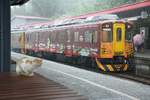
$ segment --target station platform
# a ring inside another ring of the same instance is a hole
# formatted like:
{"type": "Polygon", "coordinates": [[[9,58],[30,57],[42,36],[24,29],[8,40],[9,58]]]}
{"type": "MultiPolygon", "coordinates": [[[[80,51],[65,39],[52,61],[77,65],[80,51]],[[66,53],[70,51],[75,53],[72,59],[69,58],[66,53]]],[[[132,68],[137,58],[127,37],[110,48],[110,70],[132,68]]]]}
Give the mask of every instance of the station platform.
{"type": "MultiPolygon", "coordinates": [[[[61,83],[61,84],[70,88],[76,91],[80,94],[84,96],[90,100],[149,100],[150,96],[150,92],[147,92],[150,90],[150,86],[141,83],[126,79],[122,78],[120,78],[105,74],[93,72],[94,71],[90,71],[83,69],[77,68],[73,66],[66,65],[47,60],[44,60],[42,67],[37,70],[36,73],[40,74],[40,75],[45,77],[56,82],[61,83]]],[[[12,58],[14,59],[18,59],[19,57],[23,57],[27,55],[25,55],[14,53],[12,53],[12,58]]]]}
{"type": "Polygon", "coordinates": [[[134,54],[136,66],[135,67],[135,71],[136,75],[143,77],[150,78],[150,49],[145,49],[144,52],[135,52],[135,56],[134,54]]]}
{"type": "Polygon", "coordinates": [[[148,59],[150,60],[150,49],[145,49],[144,52],[135,52],[135,57],[148,59]]]}

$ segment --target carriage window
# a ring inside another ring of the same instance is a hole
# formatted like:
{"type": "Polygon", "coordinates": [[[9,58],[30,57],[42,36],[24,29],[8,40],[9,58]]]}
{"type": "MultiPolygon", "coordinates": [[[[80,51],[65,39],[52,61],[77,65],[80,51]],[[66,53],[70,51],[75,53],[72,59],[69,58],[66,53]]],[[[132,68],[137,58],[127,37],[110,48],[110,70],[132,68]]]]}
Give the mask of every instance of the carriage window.
{"type": "Polygon", "coordinates": [[[117,35],[116,33],[117,37],[116,35],[117,39],[115,40],[120,41],[121,41],[122,33],[122,32],[121,28],[117,28],[117,35]]]}
{"type": "Polygon", "coordinates": [[[58,33],[58,40],[59,42],[63,42],[65,39],[65,33],[66,32],[62,31],[58,33]]]}
{"type": "Polygon", "coordinates": [[[56,38],[56,32],[52,31],[51,38],[52,42],[55,42],[56,38]]]}
{"type": "Polygon", "coordinates": [[[31,41],[32,36],[30,32],[28,35],[28,41],[31,41]]]}
{"type": "Polygon", "coordinates": [[[103,29],[102,34],[102,41],[105,42],[112,42],[112,38],[113,40],[112,35],[112,31],[109,27],[108,29],[103,29]]]}
{"type": "Polygon", "coordinates": [[[69,30],[67,30],[67,42],[70,42],[71,40],[71,34],[69,30]]]}
{"type": "Polygon", "coordinates": [[[30,35],[28,33],[26,36],[26,42],[29,42],[30,39],[30,35]]]}
{"type": "Polygon", "coordinates": [[[36,41],[38,41],[39,35],[38,34],[40,33],[36,33],[36,41]]]}
{"type": "Polygon", "coordinates": [[[85,41],[86,42],[92,43],[92,31],[87,31],[84,33],[85,41]]]}
{"type": "Polygon", "coordinates": [[[79,34],[79,32],[74,32],[74,41],[77,42],[78,42],[79,34]]]}
{"type": "Polygon", "coordinates": [[[92,42],[93,43],[97,43],[97,31],[93,31],[93,34],[92,39],[93,37],[92,42]]]}

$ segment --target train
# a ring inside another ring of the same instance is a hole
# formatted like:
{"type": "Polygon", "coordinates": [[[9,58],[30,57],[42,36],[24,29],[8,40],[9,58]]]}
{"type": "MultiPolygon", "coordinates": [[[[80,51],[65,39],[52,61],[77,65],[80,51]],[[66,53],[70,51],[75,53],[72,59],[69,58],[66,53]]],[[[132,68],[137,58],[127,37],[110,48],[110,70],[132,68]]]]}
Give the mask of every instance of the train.
{"type": "Polygon", "coordinates": [[[108,72],[119,72],[126,71],[133,68],[133,67],[134,51],[132,39],[132,35],[133,33],[132,28],[132,24],[126,21],[120,20],[101,20],[103,21],[89,22],[75,23],[73,21],[68,23],[55,25],[52,24],[47,26],[49,27],[32,28],[24,30],[25,29],[12,30],[11,33],[11,47],[12,51],[19,52],[24,54],[35,55],[40,57],[44,57],[45,56],[52,59],[58,59],[64,61],[69,61],[76,64],[77,63],[90,64],[91,67],[94,62],[94,66],[98,67],[100,70],[108,72]]]}

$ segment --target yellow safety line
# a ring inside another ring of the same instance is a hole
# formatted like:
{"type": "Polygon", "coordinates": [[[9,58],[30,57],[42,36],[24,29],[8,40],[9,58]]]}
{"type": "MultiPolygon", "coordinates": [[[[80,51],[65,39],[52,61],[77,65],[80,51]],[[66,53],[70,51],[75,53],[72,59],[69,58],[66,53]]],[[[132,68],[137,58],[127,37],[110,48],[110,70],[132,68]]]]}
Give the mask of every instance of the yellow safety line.
{"type": "Polygon", "coordinates": [[[107,71],[106,70],[103,66],[98,60],[96,57],[96,62],[99,68],[103,70],[103,71],[107,71]]]}
{"type": "Polygon", "coordinates": [[[110,71],[114,71],[114,70],[112,66],[113,65],[106,65],[110,71]]]}
{"type": "Polygon", "coordinates": [[[125,66],[123,70],[126,71],[128,67],[128,64],[125,64],[125,66]]]}

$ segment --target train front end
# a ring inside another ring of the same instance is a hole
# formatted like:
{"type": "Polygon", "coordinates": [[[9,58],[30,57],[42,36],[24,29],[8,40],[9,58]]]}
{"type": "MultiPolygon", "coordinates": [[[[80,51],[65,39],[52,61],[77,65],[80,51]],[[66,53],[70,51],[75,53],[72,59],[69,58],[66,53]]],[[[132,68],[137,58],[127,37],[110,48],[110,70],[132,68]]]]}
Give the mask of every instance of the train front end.
{"type": "Polygon", "coordinates": [[[130,53],[126,51],[129,49],[131,49],[134,47],[130,46],[133,43],[131,42],[126,42],[126,36],[128,28],[127,30],[126,25],[128,25],[124,22],[110,22],[108,23],[103,23],[101,27],[100,42],[100,46],[99,58],[96,58],[96,62],[99,68],[104,71],[118,72],[119,71],[127,71],[129,67],[129,63],[128,58],[130,53]]]}

